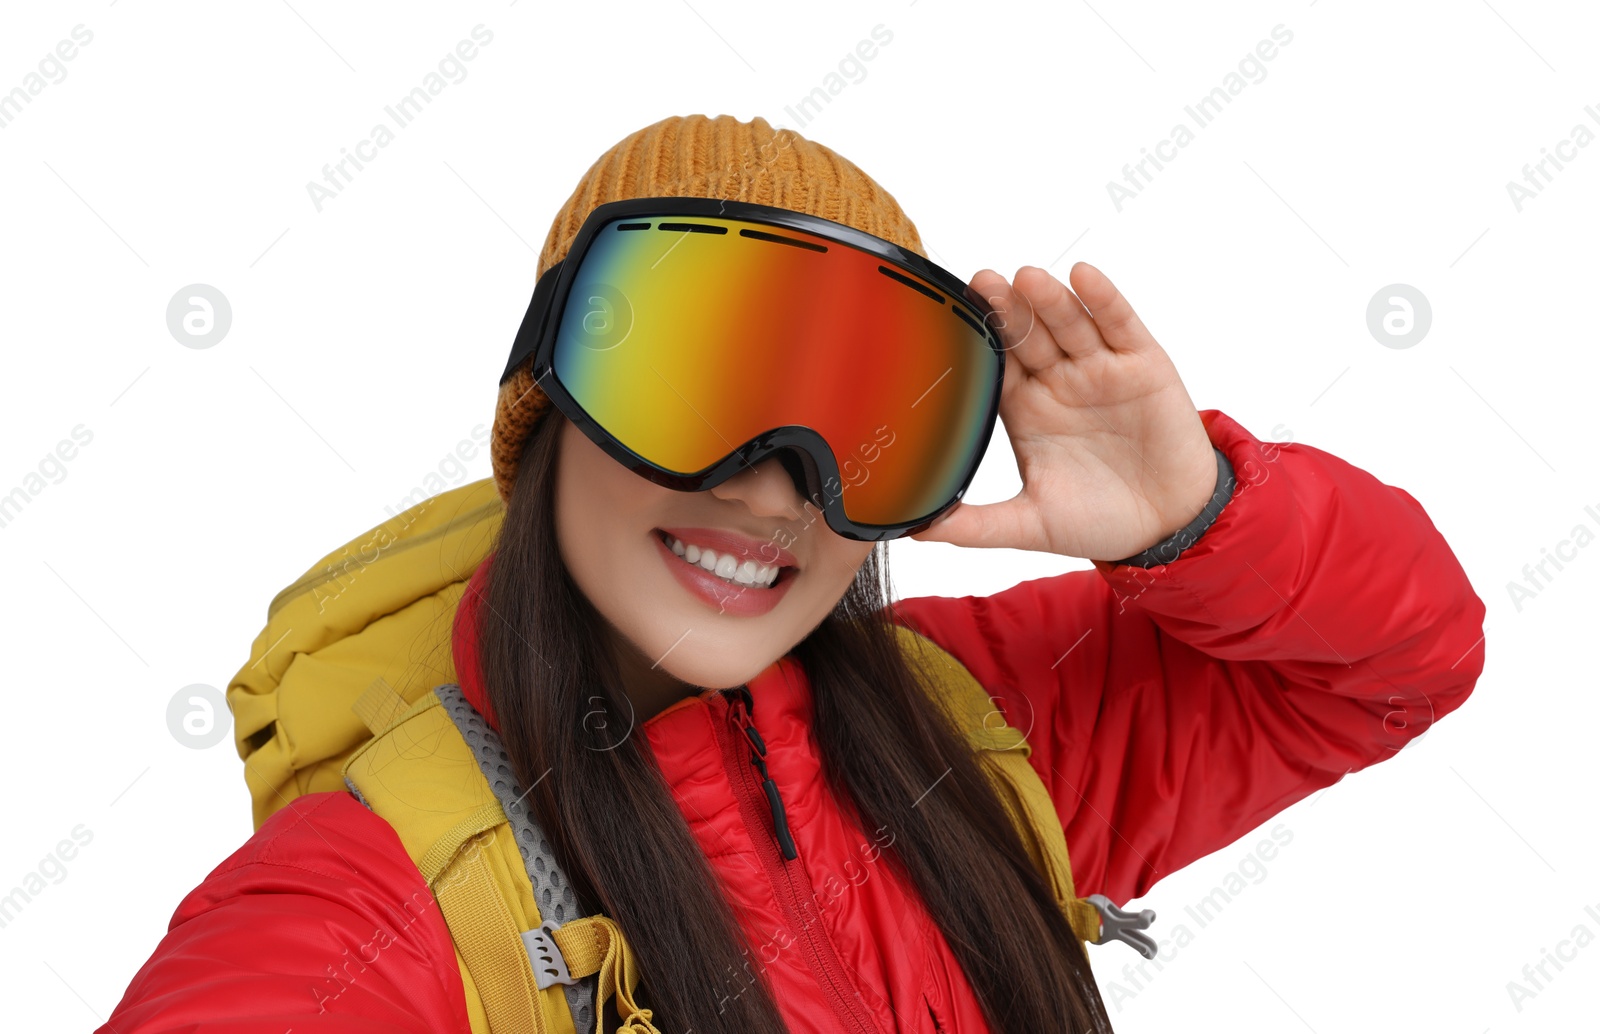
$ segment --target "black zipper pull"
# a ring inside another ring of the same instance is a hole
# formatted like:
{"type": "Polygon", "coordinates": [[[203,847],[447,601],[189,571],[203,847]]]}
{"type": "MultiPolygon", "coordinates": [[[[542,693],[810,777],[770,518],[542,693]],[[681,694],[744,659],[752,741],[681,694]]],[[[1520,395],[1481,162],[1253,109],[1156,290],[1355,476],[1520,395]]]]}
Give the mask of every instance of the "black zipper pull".
{"type": "Polygon", "coordinates": [[[775,835],[785,860],[793,860],[799,856],[788,826],[785,811],[775,783],[768,772],[764,759],[767,749],[753,723],[753,696],[745,685],[723,692],[730,694],[731,712],[735,722],[752,745],[750,760],[759,773],[773,818],[775,835]]]}

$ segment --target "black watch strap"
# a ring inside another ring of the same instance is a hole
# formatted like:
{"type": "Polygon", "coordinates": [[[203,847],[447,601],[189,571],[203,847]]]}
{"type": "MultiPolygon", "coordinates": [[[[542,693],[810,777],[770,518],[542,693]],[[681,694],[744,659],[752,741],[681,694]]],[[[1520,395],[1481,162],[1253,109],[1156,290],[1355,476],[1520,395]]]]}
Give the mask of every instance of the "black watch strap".
{"type": "Polygon", "coordinates": [[[1213,446],[1218,468],[1216,485],[1212,497],[1197,517],[1186,526],[1167,539],[1132,557],[1111,562],[1116,565],[1125,565],[1146,568],[1170,563],[1198,540],[1205,530],[1211,526],[1232,496],[1235,484],[1234,470],[1223,450],[1213,446]]]}

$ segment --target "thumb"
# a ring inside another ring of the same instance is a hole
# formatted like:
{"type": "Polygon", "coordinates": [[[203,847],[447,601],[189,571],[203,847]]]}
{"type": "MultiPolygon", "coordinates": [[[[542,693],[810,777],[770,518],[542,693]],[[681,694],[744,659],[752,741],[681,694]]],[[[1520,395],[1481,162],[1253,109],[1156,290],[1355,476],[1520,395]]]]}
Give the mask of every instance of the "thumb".
{"type": "Polygon", "coordinates": [[[974,504],[959,502],[927,529],[909,536],[917,541],[942,542],[964,547],[993,548],[1015,546],[1022,541],[1024,499],[1019,492],[1017,497],[1000,503],[974,504]]]}
{"type": "Polygon", "coordinates": [[[943,530],[943,526],[952,512],[953,508],[935,518],[932,524],[920,531],[905,536],[917,541],[932,542],[948,541],[943,530]]]}

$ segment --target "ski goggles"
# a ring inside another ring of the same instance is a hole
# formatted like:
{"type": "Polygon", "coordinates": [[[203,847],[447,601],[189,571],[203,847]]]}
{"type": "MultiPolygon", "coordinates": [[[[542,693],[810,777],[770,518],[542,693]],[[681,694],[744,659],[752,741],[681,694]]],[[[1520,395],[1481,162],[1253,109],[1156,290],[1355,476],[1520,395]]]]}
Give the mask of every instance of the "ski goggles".
{"type": "Polygon", "coordinates": [[[982,459],[996,420],[1004,366],[1003,346],[987,318],[993,309],[968,284],[912,251],[840,223],[781,208],[711,198],[665,197],[614,201],[595,208],[580,228],[567,255],[539,278],[500,383],[532,356],[531,374],[555,406],[612,457],[654,483],[684,491],[707,490],[776,453],[800,491],[838,535],[863,542],[890,539],[922,530],[961,498],[982,459]]]}

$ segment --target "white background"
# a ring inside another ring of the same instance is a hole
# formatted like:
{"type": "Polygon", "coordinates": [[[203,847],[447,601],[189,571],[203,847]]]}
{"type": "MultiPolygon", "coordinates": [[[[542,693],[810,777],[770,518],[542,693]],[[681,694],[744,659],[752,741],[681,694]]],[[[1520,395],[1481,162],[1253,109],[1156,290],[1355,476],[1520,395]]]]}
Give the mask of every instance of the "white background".
{"type": "MultiPolygon", "coordinates": [[[[1164,937],[1281,821],[1293,837],[1250,886],[1139,986],[1118,971],[1135,953],[1115,944],[1091,951],[1121,1031],[1572,1031],[1595,1024],[1600,942],[1582,949],[1518,1011],[1506,987],[1581,924],[1600,937],[1600,841],[1595,832],[1596,680],[1592,670],[1600,548],[1587,547],[1519,610],[1507,587],[1581,525],[1600,532],[1595,435],[1595,237],[1600,146],[1585,147],[1518,209],[1506,187],[1582,124],[1600,133],[1599,16],[1580,3],[1065,3],[637,4],[136,3],[7,4],[0,27],[0,92],[17,86],[80,24],[94,37],[0,132],[0,342],[4,342],[0,494],[12,491],[81,423],[94,437],[0,532],[7,693],[0,893],[21,882],[80,823],[93,839],[0,933],[0,1007],[10,1030],[86,1030],[106,1016],[158,941],[178,900],[251,833],[249,801],[232,741],[194,751],[168,733],[167,702],[186,684],[224,686],[247,657],[271,596],[323,554],[379,522],[492,413],[495,383],[524,309],[548,222],[592,160],[628,132],[673,114],[763,116],[850,157],[901,201],[937,260],[957,274],[1094,261],[1118,283],[1173,358],[1198,406],[1223,410],[1263,439],[1312,443],[1406,489],[1422,503],[1486,600],[1487,667],[1471,700],[1410,749],[1285,811],[1256,833],[1164,880],[1144,900],[1164,937]],[[480,23],[494,38],[440,96],[319,213],[305,191],[480,23]],[[1119,213],[1106,190],[1280,24],[1294,35],[1254,81],[1119,213]],[[167,301],[193,283],[216,286],[233,306],[229,334],[209,349],[183,348],[166,327],[167,301]],[[1432,303],[1432,329],[1412,348],[1385,348],[1366,328],[1368,300],[1395,282],[1416,287],[1432,303]],[[881,23],[893,38],[810,122],[788,113],[881,23]]],[[[892,547],[899,595],[984,593],[1084,561],[903,542],[892,547]]],[[[969,499],[1005,499],[1019,482],[999,433],[969,499]]],[[[454,485],[490,474],[483,451],[454,485]]]]}

